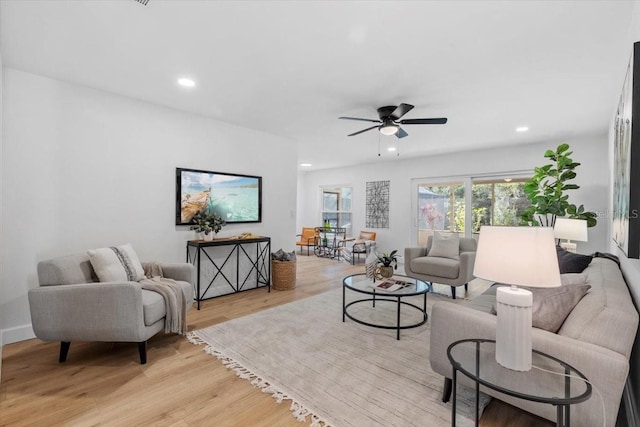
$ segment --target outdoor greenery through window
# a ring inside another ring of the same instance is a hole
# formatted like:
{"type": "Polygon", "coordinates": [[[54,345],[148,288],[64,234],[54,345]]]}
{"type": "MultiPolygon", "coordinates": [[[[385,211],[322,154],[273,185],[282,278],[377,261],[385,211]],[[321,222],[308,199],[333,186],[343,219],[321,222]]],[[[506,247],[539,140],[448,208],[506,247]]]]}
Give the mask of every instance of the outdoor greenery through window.
{"type": "Polygon", "coordinates": [[[318,226],[324,225],[324,221],[329,221],[331,227],[339,227],[347,229],[347,235],[351,235],[352,211],[352,187],[326,187],[322,189],[323,200],[322,219],[322,224],[318,224],[318,226]]]}
{"type": "Polygon", "coordinates": [[[521,225],[520,218],[520,213],[526,209],[530,204],[524,192],[524,186],[526,179],[508,179],[485,181],[474,181],[472,187],[472,213],[473,217],[472,226],[472,233],[478,233],[481,225],[495,225],[516,226],[521,225]]]}
{"type": "Polygon", "coordinates": [[[463,182],[453,182],[429,185],[425,184],[418,184],[418,242],[422,245],[426,244],[428,236],[432,235],[434,231],[464,232],[465,214],[465,187],[463,182]]]}
{"type": "MultiPolygon", "coordinates": [[[[531,204],[523,191],[526,178],[476,180],[470,183],[472,205],[470,210],[471,216],[471,234],[478,233],[482,225],[520,225],[520,213],[531,204]]],[[[466,187],[465,182],[451,182],[434,184],[418,184],[418,244],[426,244],[427,238],[435,231],[455,232],[465,235],[467,212],[465,198],[466,187]]]]}

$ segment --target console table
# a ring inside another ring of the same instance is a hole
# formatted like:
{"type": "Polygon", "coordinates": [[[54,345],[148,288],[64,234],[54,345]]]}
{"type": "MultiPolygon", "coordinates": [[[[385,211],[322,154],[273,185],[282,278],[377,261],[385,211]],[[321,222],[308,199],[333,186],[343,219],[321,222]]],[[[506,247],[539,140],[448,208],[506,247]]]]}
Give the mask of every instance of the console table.
{"type": "Polygon", "coordinates": [[[266,286],[270,293],[270,237],[257,237],[248,239],[230,238],[215,239],[211,241],[197,240],[188,241],[186,248],[186,259],[196,267],[197,274],[195,296],[198,311],[202,301],[220,296],[266,286]],[[204,286],[201,282],[208,283],[204,286]]]}

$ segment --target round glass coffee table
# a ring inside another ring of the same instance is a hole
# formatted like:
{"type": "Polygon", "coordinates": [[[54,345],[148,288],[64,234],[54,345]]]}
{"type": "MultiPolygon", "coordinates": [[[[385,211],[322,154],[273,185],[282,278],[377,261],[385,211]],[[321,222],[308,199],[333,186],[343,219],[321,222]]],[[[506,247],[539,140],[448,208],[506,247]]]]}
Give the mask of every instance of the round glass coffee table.
{"type": "Polygon", "coordinates": [[[429,290],[429,286],[424,281],[406,276],[402,275],[395,275],[387,280],[402,282],[406,285],[394,291],[389,291],[372,287],[386,279],[374,281],[370,278],[367,278],[365,274],[356,274],[343,278],[343,322],[345,322],[347,317],[356,322],[370,327],[396,330],[396,334],[398,341],[400,338],[400,331],[403,329],[408,329],[420,326],[426,323],[428,319],[427,308],[427,294],[429,290]],[[349,308],[359,304],[368,303],[374,308],[378,302],[386,303],[390,302],[396,304],[396,324],[394,325],[375,323],[368,322],[362,319],[357,318],[354,314],[349,313],[349,308]],[[404,306],[420,312],[419,320],[409,324],[401,324],[401,307],[404,306]],[[366,298],[359,299],[346,303],[346,292],[347,290],[366,295],[366,298]],[[423,295],[423,302],[422,306],[403,300],[403,297],[416,296],[423,295]]]}

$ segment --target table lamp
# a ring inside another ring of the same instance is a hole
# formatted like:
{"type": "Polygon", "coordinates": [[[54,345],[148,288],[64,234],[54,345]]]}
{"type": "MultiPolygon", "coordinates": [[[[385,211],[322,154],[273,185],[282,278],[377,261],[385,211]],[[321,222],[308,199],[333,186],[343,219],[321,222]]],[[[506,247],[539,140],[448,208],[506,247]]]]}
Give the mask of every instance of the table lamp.
{"type": "Polygon", "coordinates": [[[482,226],[480,232],[474,268],[474,276],[507,285],[512,287],[502,286],[497,289],[496,298],[497,321],[496,326],[496,361],[501,365],[512,370],[527,371],[531,369],[532,344],[531,340],[532,318],[532,291],[519,288],[515,285],[531,287],[559,287],[561,283],[553,230],[548,227],[526,227],[482,226]]]}
{"type": "Polygon", "coordinates": [[[567,239],[567,241],[560,243],[561,247],[570,252],[576,253],[576,244],[571,242],[571,240],[580,241],[584,242],[588,240],[587,225],[587,220],[575,219],[558,217],[555,221],[554,230],[555,239],[567,239]]]}

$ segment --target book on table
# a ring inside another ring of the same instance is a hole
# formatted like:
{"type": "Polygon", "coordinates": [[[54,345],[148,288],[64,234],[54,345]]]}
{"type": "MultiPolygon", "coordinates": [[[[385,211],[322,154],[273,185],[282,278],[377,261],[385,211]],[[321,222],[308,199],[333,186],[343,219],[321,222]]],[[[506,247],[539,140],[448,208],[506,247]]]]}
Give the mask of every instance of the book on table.
{"type": "Polygon", "coordinates": [[[388,292],[392,292],[404,288],[413,284],[412,282],[391,278],[389,279],[385,279],[379,282],[370,283],[370,287],[376,290],[380,290],[388,292]]]}

